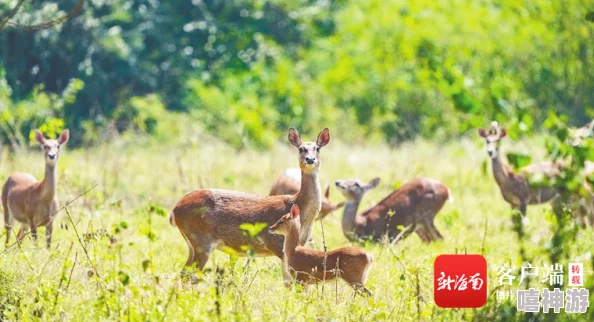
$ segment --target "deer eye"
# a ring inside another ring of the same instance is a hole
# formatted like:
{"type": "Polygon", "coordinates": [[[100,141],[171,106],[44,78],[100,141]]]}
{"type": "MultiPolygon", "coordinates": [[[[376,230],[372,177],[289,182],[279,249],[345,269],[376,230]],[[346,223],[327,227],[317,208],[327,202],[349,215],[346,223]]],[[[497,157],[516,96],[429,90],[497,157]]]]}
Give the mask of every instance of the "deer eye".
{"type": "Polygon", "coordinates": [[[316,148],[316,149],[318,153],[320,152],[321,148],[319,147],[316,148]]]}
{"type": "Polygon", "coordinates": [[[300,149],[299,147],[299,151],[302,153],[306,152],[305,148],[301,147],[300,149]]]}

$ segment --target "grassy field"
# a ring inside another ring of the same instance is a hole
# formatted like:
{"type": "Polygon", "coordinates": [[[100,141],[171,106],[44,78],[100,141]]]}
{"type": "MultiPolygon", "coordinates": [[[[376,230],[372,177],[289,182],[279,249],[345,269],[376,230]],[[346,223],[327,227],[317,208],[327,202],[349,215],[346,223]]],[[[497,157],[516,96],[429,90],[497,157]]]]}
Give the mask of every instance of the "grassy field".
{"type": "MultiPolygon", "coordinates": [[[[481,164],[488,159],[481,140],[475,137],[445,145],[417,142],[394,148],[383,146],[352,146],[339,141],[340,133],[334,133],[330,144],[322,150],[321,183],[323,187],[335,180],[357,177],[365,181],[381,176],[380,185],[366,195],[360,208],[366,208],[379,201],[400,184],[419,176],[433,177],[445,183],[452,191],[454,202],[446,204],[436,218],[436,225],[445,238],[442,242],[424,246],[416,234],[397,244],[359,245],[374,253],[376,262],[371,271],[368,286],[373,293],[371,300],[358,296],[343,282],[330,282],[312,289],[309,293],[285,289],[282,283],[280,261],[276,258],[234,259],[215,251],[199,284],[183,283],[178,275],[187,256],[187,247],[178,230],[170,225],[166,214],[185,193],[203,187],[224,188],[266,195],[276,177],[287,167],[297,166],[297,151],[284,142],[269,152],[246,151],[237,152],[211,139],[180,140],[177,144],[160,145],[143,138],[127,138],[92,149],[63,151],[59,164],[58,194],[62,205],[96,185],[92,190],[72,203],[55,221],[52,250],[46,250],[42,241],[37,247],[27,238],[22,248],[12,247],[0,251],[0,320],[140,321],[175,320],[239,320],[303,321],[322,320],[392,321],[523,320],[592,320],[592,307],[586,315],[554,314],[530,316],[515,312],[515,296],[511,303],[496,301],[493,289],[498,285],[495,267],[505,263],[520,267],[519,242],[512,226],[510,207],[503,201],[488,164],[486,168],[481,164]],[[489,264],[489,303],[481,309],[441,309],[433,303],[433,261],[440,253],[484,253],[489,264]]],[[[524,245],[532,264],[550,264],[547,248],[552,233],[550,206],[528,207],[529,220],[524,245]]],[[[14,155],[2,154],[0,161],[0,177],[3,181],[13,171],[27,171],[39,178],[43,175],[43,160],[41,150],[14,155]]],[[[585,263],[587,283],[591,283],[592,267],[590,254],[594,241],[592,230],[578,230],[575,244],[568,246],[571,258],[585,263]]],[[[338,211],[323,221],[326,243],[330,249],[350,244],[341,232],[340,219],[342,212],[338,211]]],[[[535,160],[542,160],[542,141],[516,142],[505,139],[502,150],[530,152],[535,160]]],[[[313,235],[316,248],[322,245],[321,222],[316,222],[313,235]]],[[[333,186],[330,197],[336,202],[344,200],[333,186]]]]}

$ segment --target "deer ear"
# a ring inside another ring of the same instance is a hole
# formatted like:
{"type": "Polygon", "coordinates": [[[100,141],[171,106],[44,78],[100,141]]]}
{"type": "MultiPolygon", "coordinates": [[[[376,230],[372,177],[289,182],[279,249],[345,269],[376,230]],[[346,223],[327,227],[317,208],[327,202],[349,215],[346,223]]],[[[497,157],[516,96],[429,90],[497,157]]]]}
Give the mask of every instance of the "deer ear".
{"type": "Polygon", "coordinates": [[[505,128],[501,128],[500,135],[499,137],[501,138],[505,137],[507,133],[506,134],[506,130],[505,128]]]}
{"type": "Polygon", "coordinates": [[[329,130],[330,129],[326,128],[320,132],[317,139],[316,143],[318,147],[323,147],[327,145],[328,144],[330,140],[330,135],[329,130]]]}
{"type": "Polygon", "coordinates": [[[36,142],[40,145],[44,145],[45,141],[45,137],[43,135],[39,130],[35,130],[35,134],[34,132],[36,142]]]}
{"type": "Polygon", "coordinates": [[[298,205],[296,204],[295,203],[292,207],[290,212],[292,220],[293,219],[298,218],[299,216],[300,211],[298,205]]]}
{"type": "Polygon", "coordinates": [[[60,145],[66,144],[68,142],[69,138],[69,131],[70,130],[66,129],[60,134],[58,141],[60,145]]]}
{"type": "Polygon", "coordinates": [[[295,147],[298,148],[301,146],[302,142],[300,135],[297,130],[293,129],[295,128],[290,128],[289,130],[288,139],[291,144],[295,147]]]}
{"type": "Polygon", "coordinates": [[[369,184],[368,183],[365,187],[366,190],[372,189],[377,187],[380,181],[380,179],[379,177],[375,177],[369,184]]]}
{"type": "Polygon", "coordinates": [[[478,132],[479,136],[484,137],[482,138],[486,138],[487,135],[484,129],[478,129],[478,132]]]}
{"type": "Polygon", "coordinates": [[[326,186],[325,195],[324,193],[325,198],[329,198],[329,191],[330,185],[328,185],[326,186]]]}

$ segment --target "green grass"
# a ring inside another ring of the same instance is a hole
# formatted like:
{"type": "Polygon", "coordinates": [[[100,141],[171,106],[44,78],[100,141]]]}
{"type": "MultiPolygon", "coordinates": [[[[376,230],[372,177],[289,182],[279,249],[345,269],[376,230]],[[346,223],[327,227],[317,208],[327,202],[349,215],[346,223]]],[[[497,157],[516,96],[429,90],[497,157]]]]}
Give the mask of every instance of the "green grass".
{"type": "MultiPolygon", "coordinates": [[[[360,210],[373,205],[399,185],[419,176],[433,177],[445,183],[452,191],[454,202],[446,204],[436,218],[436,225],[445,238],[442,242],[424,246],[416,234],[395,245],[383,244],[358,245],[374,253],[376,262],[370,273],[368,286],[374,294],[371,300],[358,296],[344,283],[332,281],[306,292],[284,288],[278,258],[233,259],[220,251],[211,256],[201,282],[194,285],[182,282],[178,275],[187,256],[187,246],[179,232],[161,212],[168,212],[183,195],[198,188],[214,187],[266,194],[277,176],[286,168],[297,166],[297,152],[287,144],[280,144],[269,152],[249,151],[237,152],[213,140],[180,140],[177,144],[156,145],[142,138],[132,143],[129,138],[92,149],[63,151],[59,164],[59,196],[62,206],[96,184],[95,188],[71,204],[68,209],[74,224],[63,210],[54,222],[54,240],[51,251],[46,250],[42,241],[37,247],[27,238],[22,248],[14,247],[0,252],[0,319],[19,320],[127,321],[188,320],[280,320],[300,321],[323,320],[392,321],[523,320],[546,319],[591,320],[593,308],[585,315],[554,314],[532,316],[516,313],[515,303],[499,303],[491,295],[487,306],[481,309],[441,309],[433,303],[433,261],[437,255],[447,253],[483,253],[489,264],[489,292],[497,286],[495,267],[507,262],[520,267],[519,242],[512,226],[510,207],[503,200],[492,176],[489,163],[484,173],[481,165],[487,158],[482,142],[475,138],[441,146],[425,142],[406,144],[394,149],[384,146],[351,146],[336,139],[340,134],[333,133],[332,141],[322,152],[321,185],[325,186],[335,180],[357,177],[365,182],[381,176],[380,185],[365,196],[360,210]],[[74,225],[82,241],[78,240],[74,225]]],[[[549,264],[547,245],[552,236],[550,206],[528,207],[529,224],[524,244],[532,264],[549,264]]],[[[43,168],[41,151],[34,151],[11,156],[5,152],[0,158],[0,177],[4,180],[13,171],[27,171],[40,178],[43,168]]],[[[586,283],[591,284],[592,269],[590,252],[594,244],[594,234],[589,230],[578,230],[575,244],[565,245],[570,258],[584,261],[586,283]]],[[[325,241],[329,249],[350,244],[341,232],[340,211],[324,220],[325,241]]],[[[503,150],[529,152],[535,161],[542,160],[542,140],[518,143],[505,140],[503,150]]],[[[316,248],[322,246],[321,223],[316,221],[313,235],[316,248]]],[[[337,202],[344,198],[331,186],[331,198],[337,202]]]]}

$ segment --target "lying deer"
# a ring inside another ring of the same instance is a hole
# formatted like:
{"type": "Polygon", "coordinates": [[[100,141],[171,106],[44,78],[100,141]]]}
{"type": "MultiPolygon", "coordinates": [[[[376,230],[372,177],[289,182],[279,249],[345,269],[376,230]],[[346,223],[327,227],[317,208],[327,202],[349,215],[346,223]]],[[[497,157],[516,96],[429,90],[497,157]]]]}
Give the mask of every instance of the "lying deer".
{"type": "MultiPolygon", "coordinates": [[[[269,195],[291,195],[296,193],[300,190],[301,173],[300,169],[294,168],[287,168],[281,175],[274,184],[270,191],[269,195]]],[[[321,220],[329,214],[345,205],[343,201],[337,204],[333,204],[329,196],[329,186],[327,186],[325,192],[322,202],[320,213],[317,219],[321,220]]]]}
{"type": "Polygon", "coordinates": [[[527,205],[547,203],[558,195],[555,188],[543,186],[537,187],[533,187],[528,183],[528,178],[537,174],[552,177],[560,173],[561,163],[545,162],[535,163],[520,169],[517,174],[504,162],[499,151],[500,140],[506,136],[506,132],[505,128],[499,128],[497,122],[492,122],[491,127],[488,132],[482,129],[478,130],[479,135],[485,139],[488,154],[491,159],[493,174],[505,201],[509,203],[513,209],[518,209],[525,219],[527,205]]]}
{"type": "Polygon", "coordinates": [[[374,261],[373,255],[361,249],[353,247],[344,247],[326,252],[309,249],[301,246],[299,240],[301,225],[299,219],[299,206],[295,203],[289,213],[280,218],[276,223],[269,228],[270,233],[284,235],[284,262],[283,269],[284,273],[304,286],[334,279],[338,277],[342,279],[357,291],[362,292],[370,296],[371,292],[365,287],[369,271],[374,261]]]}
{"type": "Polygon", "coordinates": [[[6,233],[6,244],[8,245],[14,220],[22,224],[17,236],[17,240],[20,245],[26,231],[30,227],[33,240],[37,241],[37,227],[46,226],[46,244],[49,249],[51,242],[53,221],[59,206],[56,194],[57,186],[57,164],[60,153],[60,147],[68,142],[69,136],[69,130],[67,129],[62,132],[57,140],[45,138],[41,132],[35,130],[35,140],[44,149],[45,165],[45,178],[39,183],[32,174],[18,172],[11,175],[3,186],[2,195],[2,200],[6,233]]]}
{"type": "Polygon", "coordinates": [[[258,256],[276,256],[283,261],[283,237],[269,233],[266,229],[260,232],[257,238],[249,238],[240,227],[241,224],[265,223],[269,226],[273,224],[281,217],[290,211],[292,205],[297,204],[303,212],[299,242],[302,246],[311,236],[314,221],[320,211],[322,198],[318,175],[321,162],[319,158],[320,149],[329,143],[331,137],[327,128],[320,132],[316,142],[303,143],[299,134],[295,129],[291,128],[288,136],[289,142],[300,151],[298,155],[302,178],[300,189],[296,194],[264,197],[240,192],[218,189],[204,189],[191,192],[178,201],[170,215],[170,223],[177,227],[187,242],[189,249],[189,254],[186,264],[186,268],[193,265],[202,270],[213,250],[218,249],[224,250],[229,248],[241,255],[245,255],[246,251],[245,247],[249,247],[258,256]]]}
{"type": "Polygon", "coordinates": [[[401,233],[400,224],[408,229],[402,233],[402,238],[407,237],[414,229],[424,243],[444,239],[435,227],[433,222],[434,218],[448,199],[452,201],[450,190],[439,181],[429,178],[420,178],[409,182],[390,194],[376,205],[359,214],[357,212],[360,203],[364,194],[378,185],[381,178],[375,178],[370,183],[366,184],[356,179],[335,181],[335,184],[347,200],[343,211],[342,224],[343,232],[348,239],[353,241],[359,238],[369,238],[373,241],[378,241],[386,234],[391,242],[401,233]]]}

